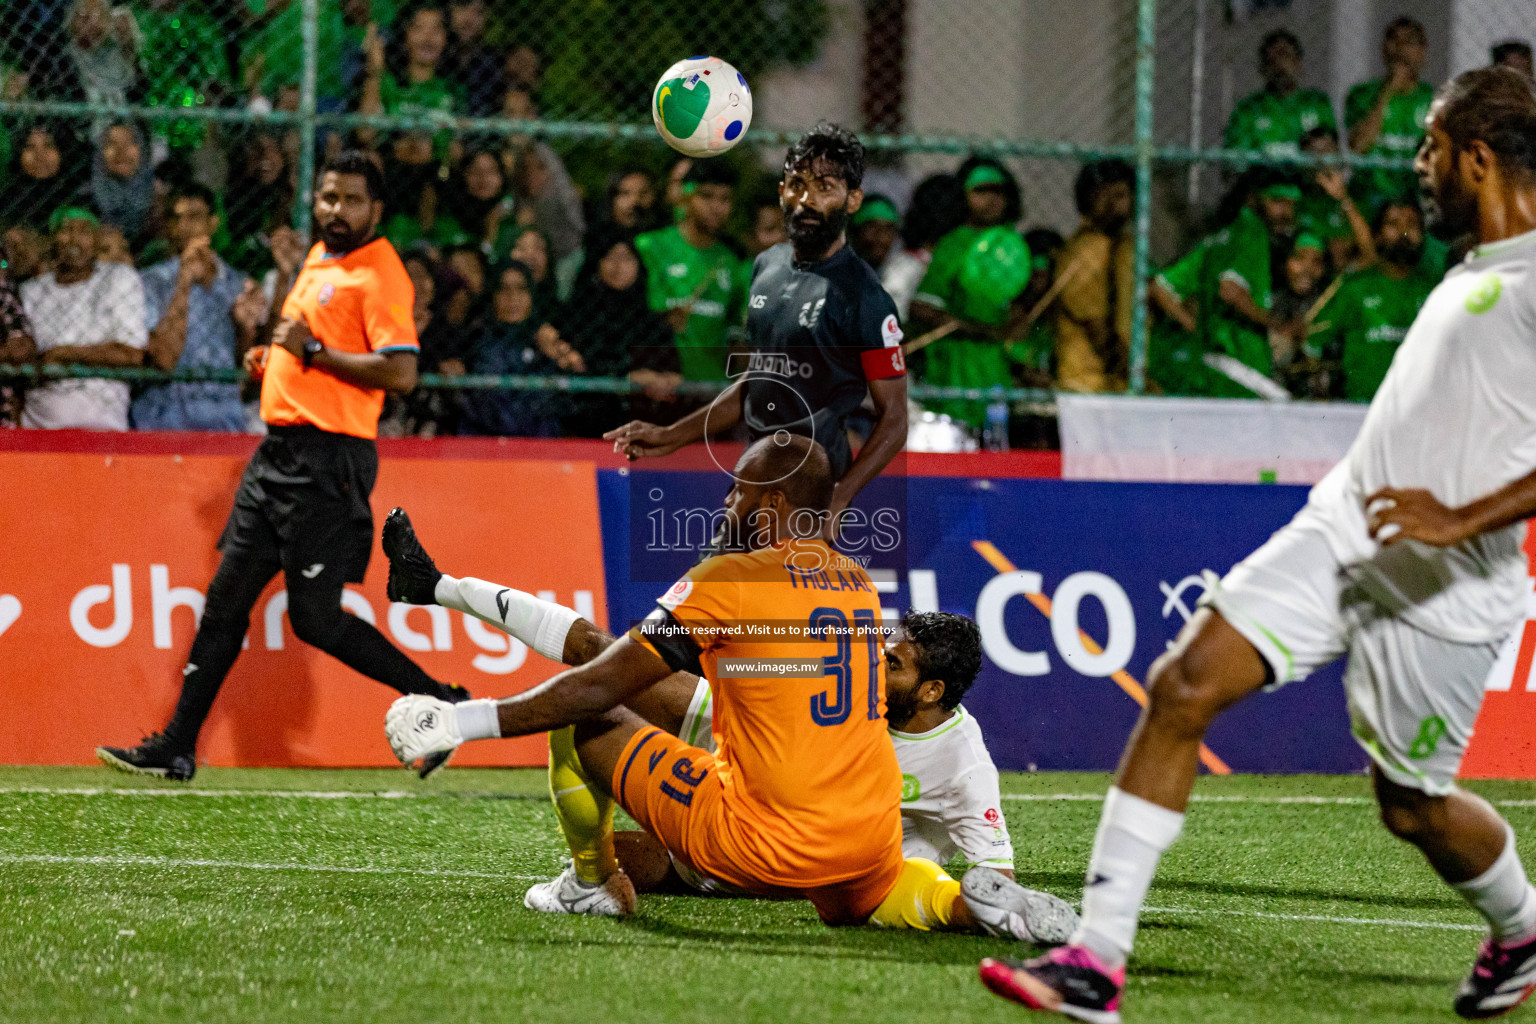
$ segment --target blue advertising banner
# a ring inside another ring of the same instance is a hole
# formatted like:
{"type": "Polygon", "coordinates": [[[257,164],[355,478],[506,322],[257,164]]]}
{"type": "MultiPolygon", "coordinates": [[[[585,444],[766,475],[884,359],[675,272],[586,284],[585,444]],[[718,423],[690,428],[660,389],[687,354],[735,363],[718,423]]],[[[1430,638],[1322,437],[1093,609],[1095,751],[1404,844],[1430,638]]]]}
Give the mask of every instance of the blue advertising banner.
{"type": "MultiPolygon", "coordinates": [[[[1223,573],[1291,518],[1305,500],[1306,488],[1285,486],[1102,483],[1054,480],[884,476],[859,497],[863,528],[850,538],[854,557],[867,557],[885,607],[896,615],[913,606],[967,614],[980,624],[985,657],[983,671],[964,703],[981,724],[997,766],[1005,770],[1108,770],[1114,768],[1139,711],[1131,694],[1198,604],[1204,571],[1223,573]]],[[[610,625],[617,629],[648,613],[657,597],[695,561],[706,533],[702,515],[718,507],[731,481],[719,472],[599,471],[610,625]]],[[[1216,759],[1238,772],[1353,772],[1365,768],[1366,758],[1349,734],[1339,665],[1302,682],[1249,698],[1223,715],[1206,740],[1216,759]]]]}

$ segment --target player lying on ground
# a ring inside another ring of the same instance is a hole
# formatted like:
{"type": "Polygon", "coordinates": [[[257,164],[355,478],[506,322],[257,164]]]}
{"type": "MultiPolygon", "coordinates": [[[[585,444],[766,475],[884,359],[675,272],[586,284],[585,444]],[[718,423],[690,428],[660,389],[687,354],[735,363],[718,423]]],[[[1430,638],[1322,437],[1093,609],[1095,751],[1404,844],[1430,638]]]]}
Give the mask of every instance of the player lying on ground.
{"type": "Polygon", "coordinates": [[[1523,617],[1528,588],[1523,525],[1536,511],[1536,104],[1528,82],[1507,68],[1468,71],[1440,89],[1429,111],[1425,139],[1414,164],[1434,219],[1449,236],[1475,235],[1480,245],[1432,291],[1397,353],[1353,445],[1296,517],[1209,591],[1177,643],[1151,670],[1150,698],[1106,799],[1087,874],[1082,923],[1070,944],[1028,963],[984,961],[981,978],[994,991],[1027,1005],[1102,1024],[1118,1021],[1125,965],[1159,858],[1181,831],[1202,737],[1219,712],[1266,684],[1286,684],[1347,653],[1344,680],[1353,732],[1371,759],[1376,796],[1388,831],[1420,848],[1434,870],[1486,920],[1491,930],[1453,1004],[1462,1017],[1481,1018],[1508,1012],[1536,987],[1536,891],[1527,880],[1510,826],[1488,802],[1454,785],[1501,641],[1523,617]]]}
{"type": "MultiPolygon", "coordinates": [[[[674,859],[732,889],[763,896],[808,898],[826,923],[942,928],[978,925],[1038,940],[1054,940],[1075,916],[1062,901],[1023,889],[989,868],[975,867],[957,884],[930,860],[902,857],[901,776],[883,718],[885,691],[878,597],[864,570],[819,540],[834,490],[828,460],[817,442],[788,434],[756,442],[743,454],[725,504],[730,553],[706,559],[664,594],[655,613],[586,662],[517,697],[453,705],[434,700],[395,703],[385,728],[396,755],[406,764],[473,739],[551,731],[551,776],[558,817],[573,854],[573,866],[552,883],[530,889],[528,903],[538,909],[617,916],[633,910],[636,892],[616,857],[612,819],[615,799],[674,859]],[[685,743],[624,705],[679,671],[710,681],[717,753],[685,743]],[[811,661],[815,676],[735,674],[766,659],[811,661]],[[754,640],[750,625],[798,623],[802,636],[784,641],[754,640]]],[[[534,628],[548,655],[559,626],[534,628]]],[[[405,560],[391,538],[392,562],[405,560]]]]}
{"type": "MultiPolygon", "coordinates": [[[[903,855],[947,863],[957,854],[1013,878],[1013,848],[1002,811],[998,775],[975,720],[960,703],[980,669],[980,634],[972,620],[956,614],[908,612],[885,651],[887,720],[902,777],[903,855]]],[[[404,510],[395,509],[384,523],[383,545],[390,562],[388,595],[391,601],[438,605],[472,615],[551,658],[572,666],[584,664],[615,642],[612,635],[569,609],[519,590],[472,577],[456,578],[441,573],[420,542],[404,510]]],[[[714,752],[712,701],[708,682],[688,672],[677,672],[625,703],[631,711],[695,746],[714,752]]],[[[639,892],[669,888],[674,881],[700,891],[719,891],[717,886],[684,867],[677,871],[663,849],[643,832],[616,833],[617,858],[639,892]]],[[[552,780],[552,793],[563,787],[552,780]]]]}

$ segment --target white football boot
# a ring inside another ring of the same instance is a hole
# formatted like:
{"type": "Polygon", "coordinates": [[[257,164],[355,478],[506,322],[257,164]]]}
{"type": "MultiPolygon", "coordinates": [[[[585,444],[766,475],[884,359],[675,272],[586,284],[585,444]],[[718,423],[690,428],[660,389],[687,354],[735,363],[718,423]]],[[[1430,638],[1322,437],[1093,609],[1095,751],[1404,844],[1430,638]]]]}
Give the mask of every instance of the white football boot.
{"type": "Polygon", "coordinates": [[[604,917],[623,917],[635,911],[637,898],[633,885],[622,870],[617,871],[604,884],[595,885],[584,882],[578,878],[573,865],[568,864],[558,877],[536,884],[527,890],[524,903],[527,908],[543,913],[570,914],[604,917]]]}
{"type": "Polygon", "coordinates": [[[961,881],[961,895],[972,914],[989,935],[1013,937],[1023,942],[1044,945],[1057,945],[1067,941],[1078,926],[1078,915],[1067,902],[1051,894],[1026,888],[990,868],[976,865],[967,871],[961,881]]]}

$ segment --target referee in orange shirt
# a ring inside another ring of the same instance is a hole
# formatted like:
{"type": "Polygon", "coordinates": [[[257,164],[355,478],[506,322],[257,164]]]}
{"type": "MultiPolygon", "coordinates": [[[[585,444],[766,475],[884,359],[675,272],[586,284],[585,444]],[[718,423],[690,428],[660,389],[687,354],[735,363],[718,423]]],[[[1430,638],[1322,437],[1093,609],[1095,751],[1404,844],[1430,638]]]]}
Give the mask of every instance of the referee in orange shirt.
{"type": "MultiPolygon", "coordinates": [[[[315,198],[314,219],[322,240],[312,248],[284,303],[269,346],[252,348],[246,368],[262,380],[261,413],[269,431],[246,468],[219,545],[223,558],[206,596],[204,613],[185,668],[180,698],[168,727],[131,748],[98,747],[99,760],[121,770],[187,781],[194,775],[196,739],[224,679],[240,651],[254,605],[267,583],[281,570],[287,584],[289,618],[296,636],[363,674],[406,694],[426,694],[456,703],[469,697],[468,690],[433,680],[374,627],[340,608],[344,584],[362,582],[372,549],[373,523],[369,497],[377,476],[376,430],[386,391],[404,393],[415,387],[419,346],[413,318],[413,286],[391,242],[375,235],[382,214],[383,174],[361,151],[343,152],[323,168],[315,198]]],[[[423,764],[423,778],[446,761],[423,764]]]]}

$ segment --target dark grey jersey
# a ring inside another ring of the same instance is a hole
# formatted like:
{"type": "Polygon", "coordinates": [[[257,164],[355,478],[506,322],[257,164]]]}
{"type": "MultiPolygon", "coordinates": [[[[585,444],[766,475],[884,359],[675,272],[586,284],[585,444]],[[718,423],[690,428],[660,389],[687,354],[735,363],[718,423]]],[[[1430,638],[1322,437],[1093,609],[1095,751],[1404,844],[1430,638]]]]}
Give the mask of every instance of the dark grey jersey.
{"type": "Polygon", "coordinates": [[[749,290],[747,325],[749,352],[745,357],[748,382],[743,397],[743,418],[753,440],[782,430],[815,438],[828,451],[834,477],[840,480],[852,462],[844,420],[863,403],[870,381],[905,375],[905,365],[900,344],[903,336],[894,304],[869,266],[846,245],[824,262],[797,265],[791,244],[783,243],[757,256],[749,290]]]}

